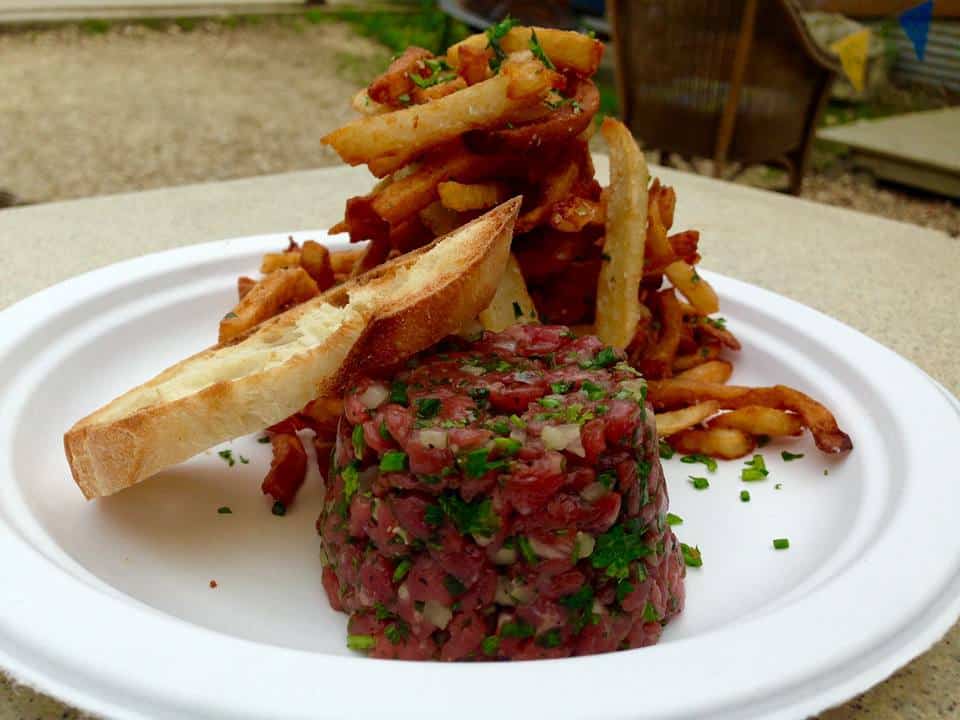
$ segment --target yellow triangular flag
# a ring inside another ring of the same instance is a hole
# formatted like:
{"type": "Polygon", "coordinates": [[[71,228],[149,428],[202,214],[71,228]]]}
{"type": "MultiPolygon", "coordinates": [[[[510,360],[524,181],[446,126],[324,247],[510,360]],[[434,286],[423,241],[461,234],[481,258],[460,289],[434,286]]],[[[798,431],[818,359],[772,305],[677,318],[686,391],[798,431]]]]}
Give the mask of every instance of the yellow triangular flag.
{"type": "Polygon", "coordinates": [[[830,46],[831,50],[839,55],[844,72],[857,92],[864,90],[866,64],[871,35],[871,29],[863,29],[835,42],[830,46]]]}

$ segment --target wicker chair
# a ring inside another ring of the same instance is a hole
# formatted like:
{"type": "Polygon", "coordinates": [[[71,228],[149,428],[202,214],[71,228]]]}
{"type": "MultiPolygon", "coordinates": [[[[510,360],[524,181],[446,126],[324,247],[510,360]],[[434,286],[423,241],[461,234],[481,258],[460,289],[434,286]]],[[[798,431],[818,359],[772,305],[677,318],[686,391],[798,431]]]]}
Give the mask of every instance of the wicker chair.
{"type": "Polygon", "coordinates": [[[624,121],[647,147],[688,157],[713,158],[715,175],[721,177],[728,161],[743,165],[771,162],[783,165],[790,175],[789,192],[799,194],[810,153],[813,135],[839,65],[834,58],[817,47],[807,31],[796,5],[789,0],[611,0],[608,4],[617,63],[618,90],[624,121]]]}

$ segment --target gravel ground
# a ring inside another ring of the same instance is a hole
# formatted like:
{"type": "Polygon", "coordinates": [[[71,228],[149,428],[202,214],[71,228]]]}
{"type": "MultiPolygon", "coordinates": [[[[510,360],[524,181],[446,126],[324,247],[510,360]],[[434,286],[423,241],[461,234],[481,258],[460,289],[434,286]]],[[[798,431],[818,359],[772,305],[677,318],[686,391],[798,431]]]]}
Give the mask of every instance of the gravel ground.
{"type": "MultiPolygon", "coordinates": [[[[156,30],[139,25],[115,25],[99,34],[73,26],[50,30],[0,34],[0,139],[0,208],[4,204],[3,189],[24,202],[40,202],[315,167],[338,162],[332,153],[319,144],[320,135],[352,116],[347,98],[385,62],[386,50],[337,23],[310,24],[300,17],[268,19],[254,25],[233,26],[218,22],[201,22],[189,33],[174,23],[156,30]]],[[[808,176],[804,197],[913,223],[960,235],[960,206],[955,202],[874,185],[868,178],[840,165],[808,176]]],[[[748,182],[764,185],[762,173],[748,182]]]]}

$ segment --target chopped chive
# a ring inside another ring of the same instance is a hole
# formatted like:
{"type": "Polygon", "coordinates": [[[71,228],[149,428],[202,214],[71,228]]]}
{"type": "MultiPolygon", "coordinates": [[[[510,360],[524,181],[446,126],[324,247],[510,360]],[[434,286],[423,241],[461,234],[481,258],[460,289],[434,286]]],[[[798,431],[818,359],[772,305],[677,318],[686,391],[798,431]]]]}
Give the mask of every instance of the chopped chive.
{"type": "Polygon", "coordinates": [[[279,516],[284,516],[286,513],[286,506],[279,500],[274,503],[272,507],[272,514],[279,516]]]}
{"type": "Polygon", "coordinates": [[[243,464],[249,464],[250,460],[242,455],[238,455],[238,458],[242,465],[243,464]]]}
{"type": "Polygon", "coordinates": [[[714,458],[701,454],[690,454],[692,455],[687,455],[681,458],[681,462],[688,464],[703,463],[709,472],[716,472],[718,466],[716,461],[714,458]]]}
{"type": "Polygon", "coordinates": [[[429,419],[434,417],[439,413],[441,406],[441,400],[437,398],[418,398],[416,401],[416,413],[418,418],[425,419],[429,419]]]}
{"type": "Polygon", "coordinates": [[[675,456],[676,451],[665,441],[661,439],[659,442],[659,455],[661,459],[670,459],[675,456]]]}
{"type": "Polygon", "coordinates": [[[805,454],[797,454],[791,453],[787,451],[782,451],[781,454],[783,461],[787,462],[803,458],[805,454]]]}
{"type": "Polygon", "coordinates": [[[496,655],[499,649],[500,640],[497,636],[493,635],[487,637],[482,641],[481,646],[482,651],[487,657],[496,655]]]}
{"type": "Polygon", "coordinates": [[[827,470],[826,467],[823,471],[823,475],[826,476],[829,474],[828,468],[827,470]]]}
{"type": "Polygon", "coordinates": [[[411,559],[405,558],[396,565],[392,578],[394,582],[401,582],[410,570],[412,564],[411,559]]]}
{"type": "Polygon", "coordinates": [[[769,474],[762,455],[755,454],[751,460],[746,462],[744,467],[741,471],[741,480],[745,482],[754,482],[764,480],[769,474]]]}
{"type": "Polygon", "coordinates": [[[257,442],[261,444],[266,444],[271,442],[271,438],[268,436],[260,436],[262,437],[258,438],[257,442]]]}
{"type": "Polygon", "coordinates": [[[698,490],[703,490],[709,487],[709,482],[706,477],[702,477],[688,476],[694,488],[698,490]]]}
{"type": "Polygon", "coordinates": [[[750,494],[748,490],[745,490],[741,491],[739,496],[741,501],[744,502],[749,502],[751,498],[750,499],[750,494]]]}
{"type": "Polygon", "coordinates": [[[391,389],[389,398],[390,402],[403,405],[408,405],[409,401],[407,391],[407,384],[399,380],[394,380],[391,385],[391,389]]]}
{"type": "Polygon", "coordinates": [[[355,458],[362,461],[366,448],[363,426],[360,423],[354,426],[351,436],[352,445],[355,458]]]}
{"type": "Polygon", "coordinates": [[[642,618],[646,622],[659,622],[661,618],[657,612],[653,604],[648,601],[645,605],[642,618]]]}
{"type": "Polygon", "coordinates": [[[534,564],[537,562],[538,558],[531,545],[528,538],[522,535],[517,537],[517,543],[522,555],[528,564],[534,564]]]}
{"type": "Polygon", "coordinates": [[[387,450],[381,458],[378,469],[382,472],[402,472],[406,469],[408,461],[408,457],[406,453],[402,451],[392,450],[387,450]]]}
{"type": "Polygon", "coordinates": [[[685,564],[690,567],[700,567],[703,565],[701,552],[698,546],[691,547],[685,543],[681,543],[681,550],[685,564]]]}
{"type": "Polygon", "coordinates": [[[572,382],[559,381],[550,384],[551,391],[555,394],[564,394],[570,391],[572,387],[572,382]]]}
{"type": "Polygon", "coordinates": [[[777,538],[773,540],[773,547],[778,550],[788,549],[790,545],[789,538],[777,538]]]}
{"type": "Polygon", "coordinates": [[[361,635],[348,635],[347,640],[347,647],[352,650],[359,651],[364,651],[372,649],[375,645],[375,638],[371,635],[361,635]]]}
{"type": "Polygon", "coordinates": [[[217,509],[218,514],[232,514],[232,509],[228,506],[222,506],[217,509]]]}
{"type": "Polygon", "coordinates": [[[666,523],[670,526],[674,526],[683,524],[683,518],[679,516],[672,513],[667,513],[666,518],[666,523]]]}
{"type": "Polygon", "coordinates": [[[230,449],[226,449],[218,452],[219,457],[226,461],[231,468],[235,465],[235,460],[230,449]]]}
{"type": "Polygon", "coordinates": [[[776,490],[778,490],[782,489],[782,483],[776,483],[774,486],[775,491],[776,490]]]}

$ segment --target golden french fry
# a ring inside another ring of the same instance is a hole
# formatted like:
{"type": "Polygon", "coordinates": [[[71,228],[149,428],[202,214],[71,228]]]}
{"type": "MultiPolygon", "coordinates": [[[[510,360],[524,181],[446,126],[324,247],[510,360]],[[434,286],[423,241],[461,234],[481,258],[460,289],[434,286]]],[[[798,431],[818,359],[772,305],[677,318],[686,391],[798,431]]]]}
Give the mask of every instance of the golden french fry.
{"type": "Polygon", "coordinates": [[[256,285],[256,281],[252,278],[245,276],[240,276],[237,280],[238,301],[243,299],[246,294],[256,285]]]}
{"type": "Polygon", "coordinates": [[[681,409],[655,414],[657,432],[660,437],[669,436],[690,428],[704,421],[719,411],[719,404],[715,401],[707,401],[681,409]]]}
{"type": "Polygon", "coordinates": [[[529,293],[519,265],[515,257],[511,254],[495,295],[489,306],[479,314],[479,318],[484,328],[495,332],[499,332],[516,323],[527,324],[538,322],[537,312],[529,293]]]}
{"type": "Polygon", "coordinates": [[[302,244],[300,255],[300,265],[313,279],[321,292],[334,285],[334,272],[331,262],[329,250],[323,245],[313,240],[308,240],[302,244]]]}
{"type": "Polygon", "coordinates": [[[697,273],[696,268],[682,260],[677,260],[666,267],[664,273],[670,281],[690,302],[700,315],[708,315],[719,311],[719,302],[716,293],[706,280],[697,273]]]}
{"type": "Polygon", "coordinates": [[[441,201],[436,201],[419,211],[418,216],[420,220],[429,230],[435,236],[444,235],[463,224],[459,215],[456,211],[444,206],[441,201]]]}
{"type": "Polygon", "coordinates": [[[607,204],[606,233],[604,252],[608,259],[602,265],[597,288],[596,327],[598,338],[619,349],[626,348],[634,337],[640,313],[638,294],[642,277],[647,215],[647,188],[649,176],[644,157],[628,129],[620,122],[607,116],[600,130],[610,148],[610,186],[607,204]]]}
{"type": "Polygon", "coordinates": [[[720,415],[710,422],[710,427],[734,428],[756,435],[765,435],[773,437],[786,436],[795,436],[801,434],[803,426],[800,416],[776,409],[760,406],[747,406],[736,410],[720,415]]]}
{"type": "Polygon", "coordinates": [[[280,269],[300,266],[300,253],[299,249],[280,253],[267,253],[263,256],[260,269],[262,274],[268,274],[280,269]]]}
{"type": "Polygon", "coordinates": [[[368,95],[366,87],[356,93],[353,97],[351,102],[351,106],[354,110],[363,115],[376,115],[392,111],[389,106],[373,101],[368,95]]]}
{"type": "Polygon", "coordinates": [[[585,198],[570,196],[553,205],[548,222],[550,226],[561,232],[578,232],[589,224],[603,224],[605,211],[601,203],[585,198]]]}
{"type": "Polygon", "coordinates": [[[509,198],[509,189],[505,184],[497,182],[491,182],[468,184],[451,181],[447,181],[439,184],[437,188],[440,200],[444,207],[456,211],[480,210],[490,208],[503,202],[509,198]]]}
{"type": "Polygon", "coordinates": [[[219,329],[219,342],[223,343],[277,314],[286,306],[303,302],[318,294],[317,284],[302,267],[280,269],[270,273],[248,291],[231,312],[227,313],[221,321],[219,329]]]}
{"type": "Polygon", "coordinates": [[[722,459],[733,459],[745,456],[753,451],[756,446],[756,439],[751,435],[738,429],[721,428],[686,430],[673,435],[670,440],[671,446],[679,452],[687,454],[701,454],[722,459]]]}
{"type": "Polygon", "coordinates": [[[708,343],[697,348],[696,352],[689,354],[679,355],[674,359],[673,369],[675,373],[680,373],[709,361],[714,360],[719,358],[721,351],[721,345],[713,343],[708,343]]]}
{"type": "MultiPolygon", "coordinates": [[[[603,43],[582,33],[539,27],[523,27],[519,26],[511,29],[500,41],[500,46],[504,52],[511,53],[526,50],[530,47],[531,33],[535,31],[538,40],[546,55],[558,69],[570,71],[585,77],[593,75],[599,66],[604,47],[603,43]]],[[[489,40],[485,34],[481,33],[469,37],[447,50],[447,62],[454,67],[460,67],[460,49],[468,45],[473,51],[483,52],[488,48],[489,40]]]]}
{"type": "Polygon", "coordinates": [[[360,249],[336,251],[330,254],[330,260],[332,268],[335,274],[340,274],[349,273],[357,261],[364,254],[364,249],[360,249]]]}
{"type": "Polygon", "coordinates": [[[433,146],[455,138],[470,130],[492,127],[507,121],[514,112],[538,101],[547,93],[557,79],[557,75],[535,59],[521,61],[505,61],[499,73],[491,78],[434,101],[383,114],[363,117],[353,121],[323,137],[321,142],[334,148],[343,160],[351,165],[366,163],[381,156],[398,155],[413,156],[433,146]]]}
{"type": "Polygon", "coordinates": [[[568,162],[561,164],[552,170],[543,178],[541,194],[537,205],[519,216],[515,224],[515,234],[521,234],[529,231],[547,221],[555,204],[568,196],[576,181],[580,170],[579,158],[571,158],[568,162]]]}
{"type": "Polygon", "coordinates": [[[731,363],[719,360],[712,360],[698,365],[682,372],[676,375],[676,378],[702,381],[716,383],[724,383],[728,380],[732,373],[733,367],[731,363]]]}
{"type": "Polygon", "coordinates": [[[638,359],[638,366],[642,373],[649,379],[655,379],[669,376],[672,371],[673,361],[679,345],[681,333],[683,329],[683,318],[675,292],[671,287],[656,294],[656,302],[659,307],[659,318],[661,326],[659,337],[654,345],[646,350],[638,359]]]}

